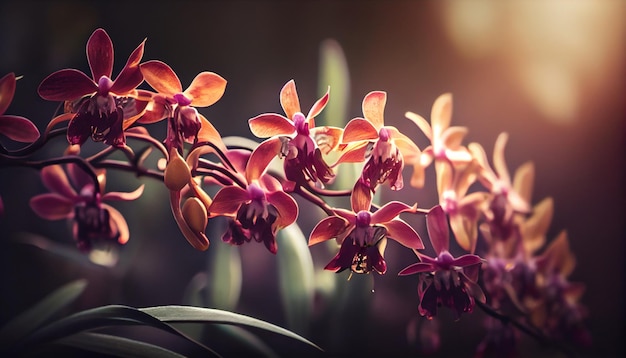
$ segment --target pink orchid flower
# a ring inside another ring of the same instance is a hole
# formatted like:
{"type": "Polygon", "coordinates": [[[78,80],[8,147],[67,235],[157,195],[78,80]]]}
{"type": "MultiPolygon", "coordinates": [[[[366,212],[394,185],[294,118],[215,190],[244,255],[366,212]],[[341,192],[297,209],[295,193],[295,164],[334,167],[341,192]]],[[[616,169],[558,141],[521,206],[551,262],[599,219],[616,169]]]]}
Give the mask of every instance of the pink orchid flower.
{"type": "Polygon", "coordinates": [[[67,137],[70,144],[82,144],[90,137],[95,141],[102,141],[106,144],[120,147],[125,145],[124,129],[128,128],[141,113],[147,103],[142,101],[136,101],[132,98],[135,94],[136,87],[143,82],[143,77],[139,68],[139,63],[143,54],[145,40],[133,51],[123,69],[115,79],[111,80],[114,56],[112,41],[104,29],[98,29],[93,32],[88,41],[86,51],[92,77],[88,77],[85,73],[75,69],[64,69],[53,73],[44,79],[38,89],[39,95],[46,100],[55,101],[76,101],[69,104],[70,113],[63,114],[61,118],[70,120],[67,132],[67,137]]]}
{"type": "Polygon", "coordinates": [[[422,151],[419,164],[415,166],[411,181],[411,185],[417,188],[422,188],[424,185],[424,170],[435,160],[444,160],[450,162],[455,168],[459,165],[463,165],[471,161],[472,157],[467,149],[461,145],[462,141],[467,133],[467,128],[459,126],[450,126],[452,114],[452,95],[447,93],[438,97],[434,103],[431,112],[431,125],[421,116],[412,112],[406,112],[405,116],[416,124],[426,136],[430,140],[431,144],[422,151]]]}
{"type": "Polygon", "coordinates": [[[332,169],[327,165],[322,156],[327,154],[336,148],[342,132],[340,128],[325,126],[315,127],[315,117],[324,109],[329,98],[329,91],[321,98],[314,103],[306,117],[302,114],[299,100],[294,81],[290,80],[282,88],[280,94],[280,103],[287,117],[274,113],[265,113],[250,119],[249,124],[252,133],[259,138],[269,138],[260,144],[253,154],[254,160],[263,163],[268,163],[277,155],[285,158],[284,166],[286,178],[292,182],[302,184],[308,181],[326,183],[335,177],[332,169]]]}
{"type": "Polygon", "coordinates": [[[5,113],[13,99],[16,87],[16,78],[14,73],[10,73],[0,78],[0,133],[12,140],[20,142],[28,143],[36,141],[40,135],[39,131],[35,125],[29,120],[21,116],[9,115],[5,114],[5,113]]]}
{"type": "Polygon", "coordinates": [[[415,230],[398,216],[404,212],[416,212],[417,205],[409,206],[403,203],[396,201],[389,202],[373,213],[370,212],[370,198],[361,197],[361,200],[352,200],[352,211],[343,209],[333,209],[336,215],[327,217],[320,221],[312,231],[309,237],[309,246],[335,238],[341,246],[338,254],[326,265],[324,269],[339,272],[349,268],[353,273],[368,273],[374,270],[380,274],[384,274],[387,269],[384,254],[388,237],[409,248],[416,249],[423,249],[424,247],[421,239],[415,230]]]}
{"type": "Polygon", "coordinates": [[[455,258],[449,253],[449,234],[447,217],[441,206],[437,205],[431,209],[427,217],[427,229],[430,240],[437,256],[434,258],[418,253],[421,262],[413,264],[400,271],[398,275],[420,274],[420,280],[418,286],[418,293],[420,300],[418,308],[420,314],[430,319],[436,316],[438,307],[443,304],[453,310],[458,319],[463,312],[472,312],[476,298],[485,303],[485,297],[480,287],[476,282],[478,278],[479,268],[482,260],[478,255],[468,254],[455,258]]]}
{"type": "Polygon", "coordinates": [[[50,220],[69,219],[73,221],[73,235],[79,250],[87,252],[98,245],[114,243],[125,244],[129,239],[129,231],[127,223],[121,213],[103,201],[130,201],[139,198],[143,191],[143,184],[133,192],[114,192],[104,193],[105,179],[105,170],[97,170],[98,188],[94,185],[93,179],[84,171],[74,164],[68,164],[66,167],[69,177],[60,165],[53,165],[43,168],[41,172],[43,183],[52,192],[34,196],[30,201],[30,205],[34,212],[44,219],[50,220]]]}

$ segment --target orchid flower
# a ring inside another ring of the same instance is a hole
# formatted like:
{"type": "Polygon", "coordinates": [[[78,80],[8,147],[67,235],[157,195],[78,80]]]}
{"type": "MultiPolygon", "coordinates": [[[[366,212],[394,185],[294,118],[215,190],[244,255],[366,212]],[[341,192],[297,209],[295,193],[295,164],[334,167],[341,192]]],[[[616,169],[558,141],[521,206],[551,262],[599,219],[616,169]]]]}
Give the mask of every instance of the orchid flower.
{"type": "Polygon", "coordinates": [[[431,112],[431,121],[430,125],[422,116],[412,112],[406,112],[405,116],[416,124],[425,135],[430,140],[431,144],[422,151],[419,164],[415,166],[411,181],[411,185],[417,188],[422,188],[424,185],[424,170],[434,161],[443,160],[451,163],[455,168],[460,165],[464,165],[472,160],[472,157],[467,149],[461,145],[462,141],[467,133],[467,128],[459,126],[450,126],[452,111],[452,96],[449,92],[438,97],[434,103],[431,112]]]}
{"type": "Polygon", "coordinates": [[[143,77],[139,68],[139,63],[143,55],[145,39],[132,53],[125,66],[115,79],[111,80],[114,56],[112,40],[103,29],[97,29],[92,34],[87,43],[87,56],[92,76],[91,78],[81,71],[73,69],[64,69],[53,73],[44,79],[39,86],[38,93],[42,98],[52,101],[69,101],[69,112],[54,119],[53,123],[66,119],[70,120],[67,132],[67,137],[70,144],[83,144],[89,136],[95,141],[102,141],[106,144],[122,147],[126,144],[123,131],[131,125],[143,111],[147,102],[134,100],[137,86],[143,82],[143,77]]]}
{"type": "Polygon", "coordinates": [[[184,141],[191,142],[197,138],[198,134],[203,128],[208,127],[214,130],[210,122],[194,107],[208,107],[217,102],[224,94],[227,81],[217,74],[212,72],[201,72],[194,78],[188,88],[183,91],[182,85],[176,73],[166,64],[157,60],[152,60],[141,64],[140,69],[147,83],[159,93],[152,97],[151,105],[146,112],[137,122],[145,124],[157,122],[165,118],[169,118],[165,144],[169,152],[173,147],[181,151],[184,141]]]}
{"type": "Polygon", "coordinates": [[[280,92],[280,102],[286,116],[274,113],[265,113],[250,119],[249,124],[252,133],[259,138],[268,138],[257,147],[251,156],[261,163],[268,163],[277,155],[285,158],[284,169],[287,180],[297,184],[303,184],[309,181],[315,182],[328,183],[334,176],[332,169],[327,165],[322,156],[337,148],[343,129],[327,126],[315,127],[315,117],[324,109],[329,98],[328,92],[313,104],[306,117],[302,114],[295,83],[292,79],[284,85],[280,92]]]}
{"type": "Polygon", "coordinates": [[[39,131],[35,125],[29,120],[21,116],[7,115],[5,113],[13,99],[16,87],[16,78],[14,73],[9,73],[1,78],[0,79],[0,133],[12,140],[20,142],[29,143],[36,141],[40,135],[39,131]]]}
{"type": "Polygon", "coordinates": [[[475,298],[485,303],[485,297],[480,287],[477,283],[479,267],[483,260],[478,256],[473,254],[468,254],[455,258],[449,253],[449,234],[447,217],[441,206],[437,205],[431,209],[427,217],[427,229],[430,240],[437,256],[434,258],[418,253],[421,262],[413,264],[400,271],[399,275],[419,274],[418,294],[420,299],[418,310],[421,315],[431,319],[437,314],[437,308],[442,304],[452,309],[458,319],[462,313],[472,311],[475,304],[475,298]]]}
{"type": "Polygon", "coordinates": [[[374,270],[380,274],[384,274],[387,269],[384,254],[388,238],[395,240],[404,246],[413,249],[423,249],[424,247],[421,239],[415,230],[398,216],[404,212],[413,212],[417,211],[417,205],[410,206],[397,201],[392,201],[386,204],[373,213],[370,210],[371,201],[364,197],[360,200],[352,200],[352,210],[334,209],[335,215],[324,218],[317,224],[310,234],[309,239],[309,246],[335,238],[341,246],[337,255],[325,266],[326,270],[340,272],[348,268],[355,273],[368,273],[374,270]]]}
{"type": "Polygon", "coordinates": [[[384,125],[384,111],[387,99],[386,92],[374,91],[367,94],[363,100],[362,107],[364,118],[354,118],[346,125],[342,138],[342,145],[343,153],[335,165],[345,162],[360,162],[365,160],[367,155],[371,155],[365,165],[359,180],[373,192],[379,184],[388,182],[392,190],[400,190],[403,186],[402,172],[405,161],[415,164],[420,155],[420,151],[413,141],[404,135],[396,127],[384,125]]]}
{"type": "Polygon", "coordinates": [[[280,183],[277,179],[265,173],[265,163],[253,160],[252,156],[240,151],[232,150],[225,153],[238,172],[245,171],[245,177],[238,176],[243,186],[235,185],[229,185],[222,188],[215,195],[209,209],[209,216],[225,216],[229,218],[227,230],[222,238],[226,242],[235,245],[240,245],[251,241],[262,242],[271,253],[276,254],[277,248],[275,237],[277,231],[293,223],[298,215],[298,206],[295,200],[288,194],[284,192],[280,183]]]}
{"type": "Polygon", "coordinates": [[[102,244],[106,245],[115,242],[119,244],[125,244],[129,239],[129,231],[127,223],[121,213],[103,201],[130,201],[139,198],[143,192],[144,184],[132,192],[112,192],[104,193],[105,179],[105,170],[96,171],[98,183],[94,183],[92,178],[75,164],[66,164],[67,175],[61,165],[51,165],[43,168],[41,172],[43,183],[52,192],[34,196],[30,201],[30,206],[36,214],[45,219],[50,220],[69,219],[73,221],[73,236],[79,249],[86,252],[102,244]]]}

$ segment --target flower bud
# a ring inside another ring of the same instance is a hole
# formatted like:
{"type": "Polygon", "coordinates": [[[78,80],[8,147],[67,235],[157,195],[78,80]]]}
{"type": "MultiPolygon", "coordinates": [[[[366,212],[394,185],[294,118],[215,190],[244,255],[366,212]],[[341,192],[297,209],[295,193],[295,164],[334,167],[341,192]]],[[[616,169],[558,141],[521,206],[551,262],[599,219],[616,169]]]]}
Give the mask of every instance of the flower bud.
{"type": "Polygon", "coordinates": [[[170,159],[165,169],[164,178],[164,182],[168,189],[172,191],[179,191],[190,181],[191,177],[190,170],[185,161],[180,155],[176,149],[172,148],[170,152],[170,159]]]}
{"type": "Polygon", "coordinates": [[[182,210],[182,214],[186,222],[193,231],[198,232],[204,232],[205,229],[208,222],[208,213],[206,207],[202,203],[197,197],[191,197],[185,201],[182,210]]]}

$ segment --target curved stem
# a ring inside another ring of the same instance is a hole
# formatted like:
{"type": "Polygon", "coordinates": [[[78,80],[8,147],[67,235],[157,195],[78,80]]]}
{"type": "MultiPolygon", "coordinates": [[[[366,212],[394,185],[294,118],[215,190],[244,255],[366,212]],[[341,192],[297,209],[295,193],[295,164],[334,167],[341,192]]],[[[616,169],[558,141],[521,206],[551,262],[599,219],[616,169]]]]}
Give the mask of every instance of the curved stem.
{"type": "Polygon", "coordinates": [[[322,209],[327,215],[335,215],[331,207],[323,200],[319,197],[315,195],[301,186],[297,185],[293,191],[308,201],[316,205],[322,209]]]}

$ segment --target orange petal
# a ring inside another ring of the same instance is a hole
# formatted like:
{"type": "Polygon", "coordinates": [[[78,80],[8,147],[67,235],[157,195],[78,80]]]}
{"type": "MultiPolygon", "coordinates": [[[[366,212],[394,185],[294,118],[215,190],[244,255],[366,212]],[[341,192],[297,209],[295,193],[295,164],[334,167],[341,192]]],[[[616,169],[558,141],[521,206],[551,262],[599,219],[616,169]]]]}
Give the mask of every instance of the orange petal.
{"type": "Polygon", "coordinates": [[[246,174],[247,182],[250,183],[255,180],[256,180],[263,174],[274,157],[280,154],[282,143],[281,139],[278,137],[274,137],[263,142],[256,147],[251,155],[246,168],[246,174]]]}
{"type": "Polygon", "coordinates": [[[362,118],[354,118],[348,122],[344,130],[342,139],[342,143],[347,143],[357,141],[370,140],[374,140],[378,139],[378,131],[373,124],[366,120],[362,118]]]}
{"type": "Polygon", "coordinates": [[[415,212],[417,208],[417,205],[410,206],[404,203],[397,201],[391,201],[383,206],[378,210],[372,214],[371,219],[371,223],[374,224],[384,223],[392,220],[397,217],[400,213],[407,212],[415,212]]]}
{"type": "Polygon", "coordinates": [[[203,142],[209,142],[214,145],[224,153],[226,153],[227,149],[222,139],[220,134],[214,126],[201,114],[197,115],[199,116],[201,123],[201,127],[198,133],[198,141],[203,142]]]}
{"type": "Polygon", "coordinates": [[[454,150],[458,149],[461,145],[464,138],[467,135],[468,131],[467,127],[457,126],[453,126],[448,128],[442,133],[442,137],[441,139],[447,148],[454,150]]]}
{"type": "Polygon", "coordinates": [[[253,118],[249,119],[248,123],[251,131],[254,135],[260,138],[266,138],[279,135],[292,135],[296,130],[292,121],[278,114],[270,113],[266,113],[257,116],[253,118]]]}
{"type": "Polygon", "coordinates": [[[51,191],[61,195],[69,199],[77,197],[77,193],[76,192],[70,183],[66,174],[61,165],[51,165],[43,168],[41,171],[42,180],[45,186],[51,191]]]}
{"type": "Polygon", "coordinates": [[[359,163],[365,161],[367,155],[371,149],[369,143],[365,142],[360,143],[353,143],[345,147],[341,153],[340,158],[330,167],[334,167],[342,163],[359,163]]]}
{"type": "Polygon", "coordinates": [[[527,162],[518,167],[514,175],[513,184],[513,188],[526,203],[531,203],[532,199],[532,193],[535,173],[534,172],[534,164],[531,162],[527,162]]]}
{"type": "Polygon", "coordinates": [[[450,226],[454,234],[456,240],[460,247],[469,252],[473,253],[475,249],[477,236],[477,226],[476,222],[468,220],[461,214],[450,214],[450,226]]]}
{"type": "Polygon", "coordinates": [[[182,92],[182,86],[178,77],[170,66],[159,60],[150,60],[140,65],[140,69],[147,83],[158,92],[170,96],[182,92]]]}
{"type": "Polygon", "coordinates": [[[433,136],[431,127],[429,123],[421,116],[415,113],[411,112],[406,112],[405,117],[415,123],[425,135],[428,139],[432,141],[433,136]]]}
{"type": "Polygon", "coordinates": [[[283,109],[288,118],[292,119],[295,113],[301,112],[301,109],[297,92],[294,80],[291,80],[285,84],[281,90],[280,95],[280,102],[283,109]]]}
{"type": "Polygon", "coordinates": [[[424,249],[424,245],[419,235],[412,227],[402,220],[396,219],[382,224],[387,230],[387,236],[392,239],[393,239],[401,244],[406,247],[414,249],[424,249]]]}
{"type": "Polygon", "coordinates": [[[372,194],[370,188],[366,185],[361,182],[361,180],[357,180],[353,189],[351,196],[351,202],[352,210],[356,213],[364,210],[369,211],[371,206],[372,194]]]}
{"type": "Polygon", "coordinates": [[[130,201],[138,199],[143,193],[145,185],[143,184],[135,190],[131,192],[112,192],[106,193],[102,196],[102,200],[113,201],[130,201]]]}
{"type": "Polygon", "coordinates": [[[386,103],[387,96],[386,92],[380,91],[374,91],[367,94],[364,99],[362,103],[362,110],[365,118],[373,125],[377,132],[383,127],[384,123],[384,111],[386,103]]]}
{"type": "Polygon", "coordinates": [[[310,233],[309,238],[308,245],[311,246],[330,239],[335,238],[345,231],[349,223],[346,220],[336,216],[330,216],[321,220],[314,228],[310,233]]]}
{"type": "Polygon", "coordinates": [[[106,204],[101,205],[109,211],[110,218],[110,222],[113,222],[115,227],[117,228],[119,234],[118,241],[119,244],[125,244],[129,241],[130,234],[127,222],[121,213],[116,209],[106,204]]]}
{"type": "Polygon", "coordinates": [[[15,92],[16,84],[16,79],[14,73],[9,73],[0,79],[0,115],[6,112],[7,109],[12,101],[15,92]]]}
{"type": "MultiPolygon", "coordinates": [[[[307,119],[311,119],[311,120],[319,114],[324,108],[328,102],[329,98],[329,93],[330,87],[328,87],[328,89],[324,96],[317,100],[311,108],[307,116],[307,119]]],[[[310,128],[314,127],[314,123],[309,123],[310,127],[310,128]]]]}
{"type": "Polygon", "coordinates": [[[217,102],[223,95],[225,91],[227,81],[219,75],[212,72],[202,72],[196,76],[188,88],[184,93],[185,95],[189,95],[192,99],[191,105],[197,107],[207,107],[217,102]]]}
{"type": "Polygon", "coordinates": [[[277,229],[285,227],[293,223],[297,219],[298,215],[298,206],[295,200],[288,194],[282,191],[278,191],[267,194],[267,198],[268,202],[275,206],[280,216],[277,218],[276,225],[277,229]]]}
{"type": "Polygon", "coordinates": [[[440,137],[444,130],[448,128],[450,125],[452,113],[452,94],[447,93],[439,96],[435,101],[432,108],[431,115],[431,126],[433,134],[433,137],[440,137]]]}
{"type": "Polygon", "coordinates": [[[531,254],[540,249],[545,243],[546,235],[552,220],[554,209],[554,203],[552,198],[549,197],[544,199],[534,206],[532,215],[520,225],[524,247],[527,253],[531,254]]]}
{"type": "Polygon", "coordinates": [[[315,127],[310,130],[312,136],[323,154],[326,155],[337,147],[341,139],[343,133],[343,129],[336,127],[324,126],[322,127],[315,127]]]}
{"type": "Polygon", "coordinates": [[[504,153],[506,144],[508,140],[508,133],[502,132],[498,137],[494,146],[493,160],[494,168],[497,174],[499,179],[505,182],[510,184],[511,182],[508,169],[506,163],[504,153]]]}

